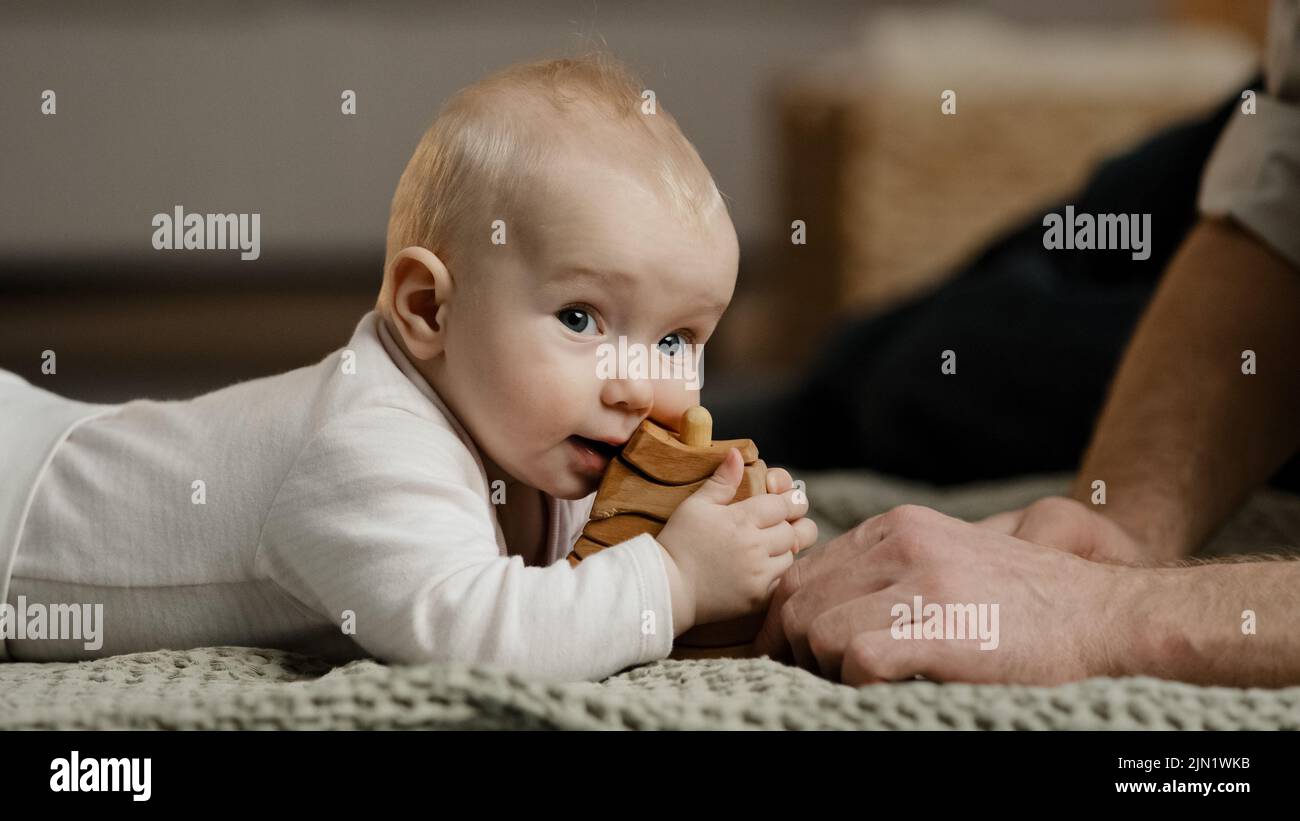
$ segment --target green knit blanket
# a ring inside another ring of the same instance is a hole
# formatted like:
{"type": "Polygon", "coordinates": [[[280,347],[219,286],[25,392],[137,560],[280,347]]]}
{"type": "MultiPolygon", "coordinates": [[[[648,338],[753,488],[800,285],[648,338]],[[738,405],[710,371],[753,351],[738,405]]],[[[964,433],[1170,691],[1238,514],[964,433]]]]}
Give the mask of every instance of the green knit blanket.
{"type": "MultiPolygon", "coordinates": [[[[1300,729],[1300,686],[1274,690],[1203,687],[1146,678],[1096,679],[1055,687],[943,684],[922,681],[851,688],[766,659],[656,662],[597,683],[547,684],[498,671],[455,665],[389,666],[366,660],[335,668],[318,660],[272,650],[219,647],[133,654],[82,663],[0,664],[0,729],[271,729],[1052,729],[1300,729]]],[[[823,536],[829,537],[865,517],[905,501],[926,504],[967,519],[1020,505],[1063,488],[1061,477],[1035,478],[942,491],[859,473],[806,476],[823,536]]],[[[1258,494],[1212,544],[1209,553],[1286,549],[1300,544],[1300,498],[1265,491],[1258,494]]]]}

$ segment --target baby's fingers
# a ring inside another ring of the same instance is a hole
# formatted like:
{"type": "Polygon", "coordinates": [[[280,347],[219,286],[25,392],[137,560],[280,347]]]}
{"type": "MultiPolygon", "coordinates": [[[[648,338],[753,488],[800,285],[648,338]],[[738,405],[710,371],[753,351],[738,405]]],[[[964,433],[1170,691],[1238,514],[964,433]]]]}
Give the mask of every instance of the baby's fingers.
{"type": "Polygon", "coordinates": [[[791,522],[784,521],[762,530],[764,543],[770,556],[777,556],[786,552],[793,554],[816,543],[818,532],[817,524],[808,518],[801,518],[791,522]]]}
{"type": "Polygon", "coordinates": [[[794,498],[796,492],[792,490],[779,494],[762,494],[734,503],[731,507],[744,516],[753,525],[760,528],[769,528],[782,522],[795,520],[806,515],[809,506],[805,497],[796,502],[794,498]]]}
{"type": "Polygon", "coordinates": [[[791,524],[795,532],[797,540],[795,552],[805,549],[817,543],[818,535],[818,525],[811,519],[806,517],[798,519],[791,524]]]}
{"type": "Polygon", "coordinates": [[[768,571],[772,581],[769,585],[767,598],[765,602],[765,606],[771,602],[771,597],[775,591],[777,583],[794,562],[794,551],[788,549],[784,552],[770,557],[768,571]]]}
{"type": "Polygon", "coordinates": [[[782,468],[772,468],[767,470],[766,475],[766,489],[768,493],[777,494],[785,493],[794,487],[792,476],[788,471],[782,468]]]}
{"type": "Polygon", "coordinates": [[[760,536],[769,556],[776,557],[783,553],[794,553],[799,549],[800,535],[795,526],[789,522],[783,521],[775,525],[761,530],[760,536]]]}

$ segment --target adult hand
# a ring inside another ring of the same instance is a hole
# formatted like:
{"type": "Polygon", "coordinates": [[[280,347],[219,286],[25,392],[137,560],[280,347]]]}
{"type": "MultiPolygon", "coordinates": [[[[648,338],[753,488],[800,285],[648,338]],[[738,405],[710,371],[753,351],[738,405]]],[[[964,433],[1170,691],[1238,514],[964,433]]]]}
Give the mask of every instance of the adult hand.
{"type": "Polygon", "coordinates": [[[902,506],[870,519],[797,562],[783,575],[756,644],[756,651],[794,662],[851,685],[923,677],[937,681],[1006,682],[1052,684],[1112,673],[1115,659],[1128,652],[1129,600],[1140,594],[1146,571],[1087,561],[1066,551],[1049,549],[918,506],[902,506]],[[919,628],[925,614],[913,612],[907,620],[893,614],[898,605],[912,606],[917,595],[928,605],[998,605],[996,648],[981,650],[981,638],[896,638],[893,629],[902,619],[919,628]]]}
{"type": "Polygon", "coordinates": [[[1134,565],[1155,563],[1155,556],[1149,548],[1131,535],[1113,520],[1076,500],[1064,497],[1048,497],[1037,501],[1022,509],[995,514],[975,524],[1026,541],[1063,550],[1089,560],[1134,565]]]}

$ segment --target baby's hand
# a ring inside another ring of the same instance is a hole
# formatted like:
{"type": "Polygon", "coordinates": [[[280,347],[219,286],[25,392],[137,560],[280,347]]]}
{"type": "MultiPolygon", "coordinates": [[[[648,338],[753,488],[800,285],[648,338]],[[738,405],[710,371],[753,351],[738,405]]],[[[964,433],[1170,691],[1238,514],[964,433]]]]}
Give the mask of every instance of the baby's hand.
{"type": "MultiPolygon", "coordinates": [[[[794,488],[794,481],[790,473],[783,468],[769,468],[766,474],[766,491],[771,494],[783,494],[794,488]]],[[[807,504],[806,495],[801,493],[792,497],[796,501],[807,504]]]]}
{"type": "Polygon", "coordinates": [[[808,503],[794,487],[788,472],[777,468],[768,473],[768,488],[781,488],[780,492],[764,494],[730,504],[742,479],[743,465],[739,452],[732,449],[714,474],[676,509],[657,538],[669,557],[676,634],[697,623],[709,623],[762,611],[781,575],[793,562],[795,552],[816,542],[817,527],[806,515],[808,503]]]}
{"type": "Polygon", "coordinates": [[[785,494],[789,491],[796,490],[789,496],[794,503],[804,506],[804,513],[800,515],[799,520],[791,520],[796,526],[796,530],[807,536],[807,541],[801,540],[795,549],[796,553],[805,548],[812,546],[816,541],[818,534],[817,525],[811,520],[806,520],[805,524],[799,525],[798,521],[802,520],[808,509],[807,495],[802,486],[796,488],[793,478],[785,468],[769,468],[766,473],[765,481],[767,494],[785,494]]]}

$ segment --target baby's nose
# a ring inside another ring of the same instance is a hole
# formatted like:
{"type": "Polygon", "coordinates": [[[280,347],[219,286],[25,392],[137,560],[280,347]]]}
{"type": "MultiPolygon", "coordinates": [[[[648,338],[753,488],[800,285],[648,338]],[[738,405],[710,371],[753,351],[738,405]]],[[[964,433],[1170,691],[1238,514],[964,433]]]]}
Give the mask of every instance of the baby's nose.
{"type": "Polygon", "coordinates": [[[651,408],[654,402],[654,384],[650,378],[629,378],[606,379],[602,392],[602,399],[605,404],[614,407],[618,407],[627,411],[644,414],[651,408]]]}

